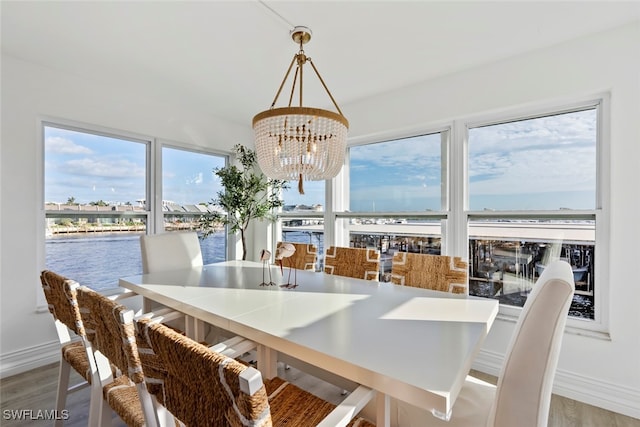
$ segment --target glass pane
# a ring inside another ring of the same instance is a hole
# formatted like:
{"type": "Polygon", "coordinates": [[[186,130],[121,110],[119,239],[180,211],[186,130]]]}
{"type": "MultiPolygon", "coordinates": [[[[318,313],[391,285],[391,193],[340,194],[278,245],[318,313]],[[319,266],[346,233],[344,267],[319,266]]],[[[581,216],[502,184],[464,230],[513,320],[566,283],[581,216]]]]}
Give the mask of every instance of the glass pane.
{"type": "Polygon", "coordinates": [[[390,281],[393,255],[397,252],[409,252],[441,255],[442,233],[442,221],[434,220],[395,218],[350,218],[348,227],[350,234],[350,246],[360,248],[374,247],[381,251],[380,276],[381,281],[390,281]]]}
{"type": "Polygon", "coordinates": [[[469,129],[468,158],[469,193],[469,207],[471,211],[490,210],[535,210],[596,209],[596,166],[597,110],[593,108],[587,110],[554,115],[469,129]]]}
{"type": "Polygon", "coordinates": [[[323,264],[322,260],[324,256],[324,219],[320,215],[319,217],[281,218],[282,224],[282,237],[278,240],[282,241],[311,244],[316,246],[318,254],[318,263],[315,270],[320,271],[323,264]]]}
{"type": "Polygon", "coordinates": [[[146,160],[147,144],[139,142],[53,127],[44,126],[44,180],[46,228],[45,263],[46,268],[73,279],[84,285],[103,290],[117,287],[119,277],[141,273],[141,261],[138,236],[146,230],[145,194],[146,190],[146,160]]]}
{"type": "Polygon", "coordinates": [[[127,140],[46,126],[45,131],[45,202],[75,205],[114,206],[122,205],[135,206],[144,201],[146,188],[146,144],[127,140]]]}
{"type": "Polygon", "coordinates": [[[443,134],[437,133],[379,143],[350,147],[350,210],[356,212],[384,212],[423,211],[428,210],[439,211],[443,205],[442,194],[442,144],[443,134]]]}
{"type": "Polygon", "coordinates": [[[312,217],[306,216],[297,218],[288,216],[279,220],[282,222],[282,235],[279,241],[283,241],[314,244],[318,252],[318,263],[315,270],[320,271],[323,264],[322,260],[324,255],[324,220],[323,213],[325,209],[325,191],[326,181],[321,181],[304,181],[304,194],[299,194],[297,182],[292,181],[288,182],[289,188],[283,190],[282,194],[284,203],[283,212],[291,213],[318,214],[312,217]]]}
{"type": "MultiPolygon", "coordinates": [[[[215,169],[224,167],[227,159],[223,156],[195,152],[163,146],[162,153],[162,165],[164,228],[167,231],[194,230],[198,228],[198,221],[201,214],[213,209],[211,202],[222,188],[218,177],[215,173],[215,169]]],[[[226,231],[222,228],[204,240],[200,240],[204,264],[226,260],[226,231]]]]}
{"type": "Polygon", "coordinates": [[[570,263],[573,270],[576,290],[569,315],[594,320],[594,279],[595,249],[595,221],[573,221],[569,222],[555,221],[474,221],[469,224],[469,291],[471,295],[498,299],[502,305],[523,306],[532,286],[550,261],[563,258],[570,263]]]}
{"type": "MultiPolygon", "coordinates": [[[[142,273],[142,267],[139,238],[144,233],[145,223],[141,219],[135,226],[129,225],[121,227],[93,226],[87,227],[83,224],[89,224],[95,221],[112,221],[112,218],[98,218],[69,217],[61,219],[61,225],[50,227],[51,234],[47,236],[45,245],[46,257],[46,268],[57,273],[97,290],[106,290],[118,287],[118,278],[142,273]]],[[[53,223],[55,219],[47,219],[53,223]]]]}
{"type": "Polygon", "coordinates": [[[295,212],[300,211],[307,212],[311,211],[316,212],[323,212],[325,203],[325,187],[326,181],[304,181],[304,194],[299,194],[298,187],[298,183],[294,181],[288,182],[289,188],[283,190],[282,195],[284,203],[283,211],[288,212],[295,212]]]}

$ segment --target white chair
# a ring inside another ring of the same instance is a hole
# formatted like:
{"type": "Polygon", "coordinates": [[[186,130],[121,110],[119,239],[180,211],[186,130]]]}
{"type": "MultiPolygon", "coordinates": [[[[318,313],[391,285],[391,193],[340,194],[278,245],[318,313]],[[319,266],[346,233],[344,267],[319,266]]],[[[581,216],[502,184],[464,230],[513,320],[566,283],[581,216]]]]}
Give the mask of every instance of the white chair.
{"type": "Polygon", "coordinates": [[[142,235],[140,239],[143,273],[149,273],[201,266],[203,265],[203,260],[198,237],[196,232],[166,232],[166,233],[151,235],[142,235]]]}
{"type": "MultiPolygon", "coordinates": [[[[200,243],[196,232],[166,232],[161,234],[147,235],[142,235],[140,239],[143,273],[151,273],[202,266],[203,260],[200,243]]],[[[203,324],[190,317],[186,317],[184,328],[189,335],[200,340],[204,339],[203,324]]],[[[143,309],[144,313],[159,309],[158,306],[143,298],[143,309]]]]}
{"type": "Polygon", "coordinates": [[[516,324],[514,334],[507,349],[504,362],[496,386],[468,376],[462,389],[453,407],[452,416],[449,422],[443,421],[418,408],[398,401],[398,421],[401,426],[484,427],[547,427],[553,382],[569,307],[573,297],[575,285],[570,265],[564,261],[556,261],[548,266],[533,287],[516,324]]]}
{"type": "MultiPolygon", "coordinates": [[[[149,235],[142,235],[140,239],[143,273],[152,273],[203,266],[203,260],[200,243],[196,232],[166,232],[161,234],[149,235]]],[[[184,316],[184,330],[188,336],[199,341],[218,342],[229,339],[244,340],[240,337],[233,337],[218,328],[211,326],[208,334],[205,338],[205,326],[203,322],[190,316],[184,316]]],[[[159,310],[150,301],[143,299],[143,311],[147,313],[159,310]]]]}

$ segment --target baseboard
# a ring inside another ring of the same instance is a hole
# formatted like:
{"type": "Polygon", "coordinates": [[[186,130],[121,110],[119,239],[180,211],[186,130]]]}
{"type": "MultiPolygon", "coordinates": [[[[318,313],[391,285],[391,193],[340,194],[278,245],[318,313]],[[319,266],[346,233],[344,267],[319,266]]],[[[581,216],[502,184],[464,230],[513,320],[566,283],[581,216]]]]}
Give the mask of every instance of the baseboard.
{"type": "Polygon", "coordinates": [[[60,345],[58,341],[51,342],[0,355],[0,378],[4,378],[34,369],[49,364],[60,361],[60,345]]]}
{"type": "MultiPolygon", "coordinates": [[[[640,419],[640,390],[608,382],[565,370],[557,369],[552,393],[591,405],[628,416],[640,419]]],[[[494,376],[498,376],[503,362],[503,356],[497,353],[481,350],[474,362],[472,368],[494,376]]]]}
{"type": "Polygon", "coordinates": [[[575,400],[635,418],[640,419],[640,390],[588,377],[584,375],[563,370],[558,370],[556,373],[553,392],[559,395],[575,400]]]}
{"type": "Polygon", "coordinates": [[[484,350],[480,350],[473,363],[471,368],[481,372],[498,377],[500,371],[503,361],[503,355],[501,354],[484,350]]]}

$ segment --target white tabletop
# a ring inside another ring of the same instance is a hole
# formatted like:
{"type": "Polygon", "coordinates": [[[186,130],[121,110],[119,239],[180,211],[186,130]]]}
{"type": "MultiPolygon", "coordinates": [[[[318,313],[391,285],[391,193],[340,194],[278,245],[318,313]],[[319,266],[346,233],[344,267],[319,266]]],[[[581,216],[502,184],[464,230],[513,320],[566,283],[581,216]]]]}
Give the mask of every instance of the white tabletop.
{"type": "Polygon", "coordinates": [[[127,277],[120,280],[120,285],[153,300],[316,366],[414,405],[445,414],[449,413],[473,361],[498,312],[498,301],[476,298],[306,271],[297,271],[297,288],[289,289],[278,286],[288,280],[288,269],[283,276],[278,268],[271,266],[271,277],[277,286],[259,286],[263,279],[263,264],[243,261],[230,261],[191,269],[127,277]]]}

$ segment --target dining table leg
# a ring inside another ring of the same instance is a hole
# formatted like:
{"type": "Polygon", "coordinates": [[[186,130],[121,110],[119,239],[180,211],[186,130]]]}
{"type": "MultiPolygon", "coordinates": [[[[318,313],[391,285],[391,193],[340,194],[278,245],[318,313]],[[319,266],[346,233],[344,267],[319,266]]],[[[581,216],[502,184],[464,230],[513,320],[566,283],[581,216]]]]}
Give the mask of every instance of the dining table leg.
{"type": "Polygon", "coordinates": [[[142,313],[150,313],[153,309],[153,300],[149,299],[150,298],[143,297],[142,300],[142,313]]]}
{"type": "Polygon", "coordinates": [[[258,369],[261,373],[264,379],[271,379],[277,376],[277,351],[263,345],[258,345],[257,350],[257,365],[258,369]]]}
{"type": "Polygon", "coordinates": [[[390,397],[384,393],[378,392],[376,399],[376,427],[390,427],[391,423],[391,412],[390,397]]]}
{"type": "Polygon", "coordinates": [[[203,342],[205,339],[205,323],[201,320],[192,316],[185,316],[185,332],[187,336],[194,340],[198,342],[203,342]]]}

